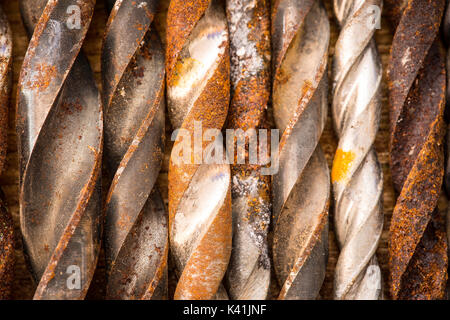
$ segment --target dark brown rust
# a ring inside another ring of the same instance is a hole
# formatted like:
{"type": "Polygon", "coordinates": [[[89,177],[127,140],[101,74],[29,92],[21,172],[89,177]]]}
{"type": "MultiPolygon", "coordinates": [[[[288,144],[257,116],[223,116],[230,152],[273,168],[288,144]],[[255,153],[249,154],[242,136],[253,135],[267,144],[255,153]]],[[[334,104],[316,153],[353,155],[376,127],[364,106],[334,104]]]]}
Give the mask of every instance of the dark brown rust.
{"type": "Polygon", "coordinates": [[[17,132],[19,140],[20,180],[20,209],[21,227],[26,255],[33,275],[38,284],[34,299],[83,299],[90,284],[97,261],[103,222],[100,207],[100,177],[103,131],[101,100],[87,60],[80,51],[94,12],[95,0],[78,1],[75,7],[70,8],[74,3],[65,1],[21,0],[20,4],[23,20],[31,39],[22,67],[18,85],[17,110],[17,132]]]}
{"type": "Polygon", "coordinates": [[[112,11],[106,28],[102,56],[103,99],[105,108],[105,164],[112,179],[106,199],[105,208],[106,215],[105,228],[105,249],[108,273],[107,299],[160,299],[167,298],[167,271],[168,237],[167,214],[160,194],[155,186],[164,152],[164,55],[160,40],[151,26],[158,1],[154,0],[145,1],[117,1],[112,11]]]}
{"type": "MultiPolygon", "coordinates": [[[[12,75],[11,71],[12,63],[12,37],[10,27],[6,16],[0,6],[0,99],[0,174],[4,172],[7,148],[8,112],[9,99],[11,91],[11,87],[12,75]]],[[[14,242],[13,223],[12,218],[7,209],[2,199],[4,194],[0,190],[0,300],[10,298],[14,269],[14,242]]]]}
{"type": "Polygon", "coordinates": [[[393,299],[438,299],[443,297],[447,276],[447,244],[442,222],[436,208],[443,180],[444,161],[443,156],[445,89],[446,81],[445,77],[444,54],[439,36],[439,28],[445,5],[444,0],[411,0],[407,1],[387,0],[386,5],[389,17],[396,29],[392,45],[388,72],[391,113],[390,125],[391,135],[390,148],[392,177],[395,188],[399,194],[391,222],[389,248],[390,291],[393,299]]]}

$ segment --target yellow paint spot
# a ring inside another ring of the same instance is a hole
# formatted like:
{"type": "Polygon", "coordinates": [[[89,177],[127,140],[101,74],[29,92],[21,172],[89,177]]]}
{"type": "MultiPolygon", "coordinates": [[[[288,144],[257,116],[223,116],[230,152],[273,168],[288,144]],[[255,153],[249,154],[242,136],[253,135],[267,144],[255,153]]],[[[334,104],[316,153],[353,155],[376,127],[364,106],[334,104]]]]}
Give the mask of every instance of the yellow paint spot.
{"type": "Polygon", "coordinates": [[[355,158],[355,153],[351,151],[346,152],[341,149],[338,149],[334,158],[331,175],[332,182],[342,182],[346,180],[348,172],[352,163],[355,158]]]}

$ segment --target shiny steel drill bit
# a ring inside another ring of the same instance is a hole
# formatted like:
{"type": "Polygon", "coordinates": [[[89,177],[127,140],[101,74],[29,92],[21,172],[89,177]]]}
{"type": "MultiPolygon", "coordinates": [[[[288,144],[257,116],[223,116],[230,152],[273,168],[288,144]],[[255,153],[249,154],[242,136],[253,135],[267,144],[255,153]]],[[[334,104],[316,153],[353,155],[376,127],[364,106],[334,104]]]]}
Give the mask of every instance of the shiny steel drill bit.
{"type": "Polygon", "coordinates": [[[434,299],[443,297],[447,276],[447,246],[443,224],[436,209],[443,181],[443,140],[445,132],[443,115],[445,102],[445,58],[438,34],[445,3],[444,0],[415,0],[401,1],[387,0],[386,4],[392,24],[396,28],[391,50],[388,72],[389,88],[389,98],[391,111],[390,128],[391,137],[390,142],[391,168],[394,187],[399,194],[393,213],[390,230],[389,255],[390,291],[393,299],[434,299]]]}
{"type": "Polygon", "coordinates": [[[273,69],[274,73],[273,94],[273,105],[275,122],[282,135],[279,147],[279,171],[273,178],[273,203],[274,227],[273,250],[275,272],[282,288],[278,299],[316,299],[324,279],[328,256],[328,213],[330,193],[329,170],[319,143],[326,119],[327,111],[327,63],[330,32],[327,13],[319,0],[277,0],[273,6],[272,20],[273,69]]]}
{"type": "MultiPolygon", "coordinates": [[[[11,89],[12,75],[11,71],[12,65],[12,37],[10,27],[6,16],[0,5],[0,98],[0,174],[4,171],[6,159],[7,145],[8,115],[8,106],[11,89]]],[[[3,201],[3,195],[0,191],[0,282],[0,300],[10,298],[14,269],[14,238],[12,217],[7,210],[3,201]]]]}
{"type": "Polygon", "coordinates": [[[113,178],[105,203],[106,216],[105,225],[105,249],[108,273],[107,298],[118,299],[158,299],[167,298],[167,272],[168,234],[167,217],[162,199],[155,185],[161,167],[164,149],[164,54],[160,40],[151,26],[158,1],[154,0],[140,1],[126,1],[118,0],[113,8],[106,28],[102,56],[103,105],[105,106],[105,163],[113,178]]]}
{"type": "MultiPolygon", "coordinates": [[[[270,92],[270,27],[269,4],[267,0],[227,0],[226,7],[230,38],[231,76],[232,96],[227,127],[231,129],[241,129],[243,135],[262,128],[270,92]]],[[[261,174],[261,166],[254,164],[237,164],[236,157],[231,168],[232,180],[233,247],[226,278],[226,284],[231,299],[265,299],[267,295],[270,281],[270,261],[268,253],[267,235],[271,216],[270,185],[270,176],[261,174]]],[[[237,151],[246,153],[246,161],[249,161],[249,149],[237,151]]]]}
{"type": "Polygon", "coordinates": [[[79,52],[89,26],[94,11],[95,1],[21,0],[20,4],[23,20],[28,32],[32,37],[23,63],[18,85],[17,120],[17,132],[19,140],[20,180],[20,211],[21,227],[26,255],[33,275],[38,284],[34,299],[81,299],[85,296],[94,272],[99,251],[102,226],[100,203],[100,175],[102,140],[102,114],[100,98],[87,59],[79,52]]]}
{"type": "Polygon", "coordinates": [[[381,201],[383,182],[381,169],[373,145],[379,126],[381,104],[380,89],[382,74],[380,58],[373,38],[375,30],[373,5],[381,9],[382,0],[334,0],[335,14],[341,28],[335,49],[333,60],[333,94],[332,110],[334,126],[339,139],[338,147],[334,158],[331,176],[333,184],[335,206],[335,227],[337,239],[340,246],[340,252],[335,271],[334,292],[334,299],[380,299],[382,294],[381,285],[381,273],[375,253],[380,239],[383,227],[383,216],[381,208],[381,201]]]}
{"type": "Polygon", "coordinates": [[[167,43],[166,62],[168,110],[173,127],[178,134],[171,155],[169,170],[169,229],[171,250],[179,275],[174,299],[213,299],[218,290],[230,259],[232,230],[230,179],[230,169],[228,164],[210,163],[202,155],[203,151],[207,152],[212,144],[206,137],[207,129],[220,135],[220,130],[224,124],[227,114],[229,99],[229,46],[227,26],[224,8],[219,0],[198,0],[194,1],[172,0],[169,7],[167,22],[167,43]],[[204,142],[201,134],[195,134],[194,127],[202,126],[205,133],[204,142]],[[193,137],[194,147],[201,150],[193,150],[189,137],[193,137]]]}

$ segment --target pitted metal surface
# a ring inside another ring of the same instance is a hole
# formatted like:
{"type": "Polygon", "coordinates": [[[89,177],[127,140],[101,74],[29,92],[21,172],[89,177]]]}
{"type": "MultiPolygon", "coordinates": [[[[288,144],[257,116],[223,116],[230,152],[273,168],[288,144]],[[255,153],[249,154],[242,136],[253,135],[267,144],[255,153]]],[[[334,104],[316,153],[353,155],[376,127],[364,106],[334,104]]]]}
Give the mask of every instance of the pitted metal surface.
{"type": "Polygon", "coordinates": [[[24,23],[31,39],[22,67],[18,85],[17,110],[17,132],[19,140],[20,182],[20,211],[21,227],[26,255],[33,275],[38,285],[33,299],[83,299],[89,286],[97,261],[100,245],[102,227],[100,177],[103,128],[101,101],[87,60],[80,51],[94,11],[95,0],[77,1],[79,17],[79,26],[68,11],[72,1],[21,0],[20,7],[24,23]]]}
{"type": "Polygon", "coordinates": [[[327,114],[327,63],[330,32],[328,16],[320,0],[277,0],[272,9],[273,91],[273,104],[275,123],[280,132],[281,138],[279,149],[279,172],[273,176],[273,220],[274,226],[273,249],[273,261],[275,270],[281,289],[278,299],[316,299],[324,279],[328,256],[328,213],[330,194],[329,169],[318,141],[324,128],[327,114]]]}
{"type": "Polygon", "coordinates": [[[161,166],[164,149],[164,114],[165,110],[164,95],[164,52],[159,38],[152,25],[158,1],[154,0],[136,2],[118,0],[114,5],[106,28],[102,54],[103,103],[105,107],[105,165],[112,178],[105,204],[105,248],[108,276],[107,299],[166,299],[167,293],[168,224],[166,211],[160,194],[155,185],[161,166]]]}

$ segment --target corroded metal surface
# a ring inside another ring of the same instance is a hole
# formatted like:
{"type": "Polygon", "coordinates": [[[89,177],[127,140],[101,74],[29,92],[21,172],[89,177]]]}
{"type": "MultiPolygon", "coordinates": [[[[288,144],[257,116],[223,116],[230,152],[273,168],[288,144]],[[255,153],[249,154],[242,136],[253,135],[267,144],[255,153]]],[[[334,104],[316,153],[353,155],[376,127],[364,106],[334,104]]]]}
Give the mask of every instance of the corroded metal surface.
{"type": "MultiPolygon", "coordinates": [[[[0,6],[0,173],[4,172],[6,159],[7,145],[8,113],[8,108],[12,77],[11,71],[12,61],[12,37],[10,27],[7,18],[0,6]]],[[[14,244],[13,223],[12,218],[7,210],[3,201],[3,195],[0,191],[0,300],[9,298],[10,297],[14,271],[14,244]]]]}
{"type": "Polygon", "coordinates": [[[334,10],[341,29],[336,45],[333,60],[333,74],[332,107],[334,128],[339,138],[338,146],[333,162],[331,177],[333,185],[335,208],[334,214],[336,235],[341,249],[335,270],[334,299],[381,299],[382,287],[381,271],[375,254],[383,230],[383,215],[381,209],[381,200],[383,184],[382,173],[373,145],[379,126],[381,103],[380,88],[382,76],[381,63],[374,39],[375,25],[369,22],[375,19],[372,5],[381,8],[382,0],[334,0],[334,10]]]}
{"type": "Polygon", "coordinates": [[[273,106],[276,125],[282,135],[279,148],[279,171],[273,178],[273,213],[274,231],[273,246],[274,266],[281,289],[278,299],[316,299],[325,276],[328,254],[328,212],[330,192],[329,172],[325,158],[318,143],[325,124],[327,111],[327,61],[330,32],[327,14],[320,1],[312,0],[277,0],[273,6],[272,24],[273,71],[274,76],[273,89],[273,106]]]}
{"type": "Polygon", "coordinates": [[[156,33],[151,27],[158,1],[154,0],[136,2],[118,0],[113,8],[106,28],[102,54],[103,104],[105,108],[105,141],[104,145],[105,165],[113,179],[105,203],[105,249],[108,273],[107,299],[160,299],[167,298],[168,223],[163,201],[155,185],[159,173],[164,152],[164,55],[161,43],[156,33]]]}
{"type": "MultiPolygon", "coordinates": [[[[231,211],[230,168],[228,164],[207,164],[201,158],[201,154],[192,149],[190,142],[183,141],[187,136],[181,137],[179,132],[171,154],[169,169],[169,229],[171,250],[179,275],[174,299],[210,299],[215,297],[227,267],[231,251],[232,224],[231,211]],[[187,161],[181,160],[180,149],[183,143],[188,145],[185,152],[192,151],[191,156],[187,155],[187,161]]],[[[174,129],[185,129],[192,141],[202,137],[193,137],[194,126],[201,125],[204,131],[211,128],[220,131],[226,119],[229,101],[229,69],[229,45],[226,16],[221,1],[210,0],[187,1],[183,0],[172,0],[169,7],[167,21],[167,43],[166,62],[168,111],[174,129]]],[[[211,141],[202,141],[199,148],[206,152],[211,141]]]]}
{"type": "MultiPolygon", "coordinates": [[[[237,158],[231,168],[232,178],[233,247],[226,278],[226,284],[231,299],[265,299],[267,295],[270,281],[270,259],[268,253],[267,236],[271,217],[270,176],[261,174],[261,167],[256,164],[249,164],[249,148],[237,152],[246,152],[246,158],[247,164],[237,164],[237,158]]],[[[230,36],[231,76],[232,95],[227,128],[234,129],[241,129],[243,135],[253,129],[264,128],[265,114],[270,93],[270,21],[268,0],[227,0],[226,5],[227,16],[230,36]]]]}
{"type": "Polygon", "coordinates": [[[389,251],[390,291],[393,299],[435,299],[443,297],[447,276],[447,244],[443,225],[436,208],[443,180],[443,141],[445,130],[443,115],[445,103],[445,58],[438,34],[445,4],[444,0],[416,0],[402,1],[386,0],[388,15],[396,29],[391,50],[388,74],[389,86],[389,98],[391,110],[391,169],[394,186],[399,194],[391,221],[389,251]]]}
{"type": "MultiPolygon", "coordinates": [[[[450,0],[446,0],[446,11],[445,13],[442,28],[443,26],[443,36],[447,51],[446,62],[447,85],[446,96],[446,111],[445,111],[447,122],[446,147],[446,151],[445,178],[445,189],[448,199],[450,199],[450,133],[450,112],[449,108],[450,104],[450,71],[449,73],[450,67],[450,0]]],[[[447,210],[446,220],[446,224],[447,244],[450,243],[450,205],[447,210]]],[[[450,298],[450,287],[447,291],[448,298],[450,298]]]]}
{"type": "Polygon", "coordinates": [[[23,63],[18,86],[17,119],[17,132],[19,139],[20,177],[20,209],[21,227],[26,254],[34,277],[38,284],[34,299],[80,299],[84,298],[93,275],[99,251],[102,223],[100,205],[100,172],[102,148],[102,112],[99,94],[86,58],[79,52],[93,15],[95,0],[76,1],[77,8],[68,8],[75,3],[69,1],[21,0],[20,4],[23,20],[28,32],[32,37],[23,63]]]}

